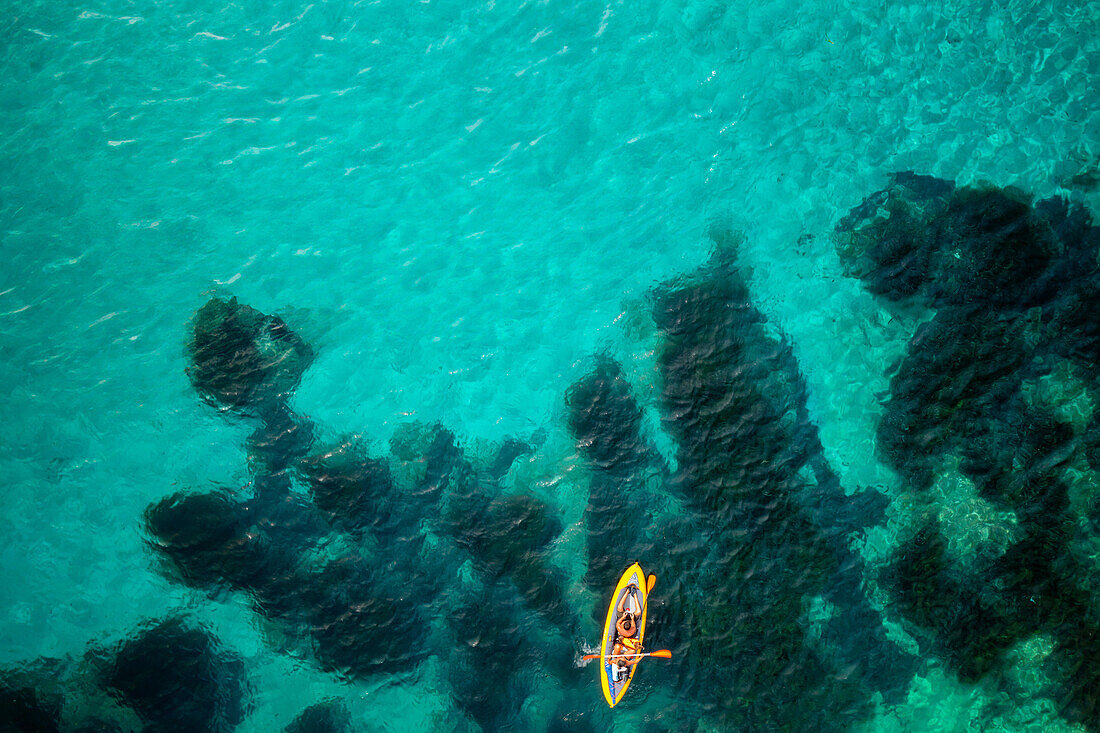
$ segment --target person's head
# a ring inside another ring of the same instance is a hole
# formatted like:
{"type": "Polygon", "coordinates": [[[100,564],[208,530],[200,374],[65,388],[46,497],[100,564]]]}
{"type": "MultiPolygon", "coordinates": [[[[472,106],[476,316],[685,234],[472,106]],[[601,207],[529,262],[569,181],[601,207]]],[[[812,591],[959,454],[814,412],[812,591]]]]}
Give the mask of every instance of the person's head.
{"type": "Polygon", "coordinates": [[[625,613],[621,624],[624,631],[629,634],[633,634],[636,629],[636,620],[633,612],[628,610],[625,613]]]}

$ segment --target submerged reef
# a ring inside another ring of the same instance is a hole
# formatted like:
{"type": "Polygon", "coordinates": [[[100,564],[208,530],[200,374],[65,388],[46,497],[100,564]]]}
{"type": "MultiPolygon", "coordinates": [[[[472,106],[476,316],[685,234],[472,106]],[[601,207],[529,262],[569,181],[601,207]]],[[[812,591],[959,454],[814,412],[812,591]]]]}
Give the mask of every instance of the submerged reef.
{"type": "MultiPolygon", "coordinates": [[[[677,650],[669,667],[685,695],[697,701],[699,714],[733,726],[833,729],[870,713],[870,692],[899,695],[912,673],[915,661],[887,639],[880,617],[862,593],[862,561],[848,549],[848,537],[880,519],[884,503],[873,490],[846,491],[827,461],[806,405],[806,386],[788,343],[773,336],[752,301],[732,247],[726,246],[696,275],[664,285],[655,296],[663,426],[677,445],[675,472],[656,448],[622,366],[606,355],[566,392],[567,424],[590,482],[584,522],[588,587],[601,599],[628,563],[641,559],[668,583],[653,608],[650,635],[677,650]],[[806,611],[817,601],[835,610],[812,634],[806,611]],[[691,673],[702,667],[728,682],[718,688],[691,673]]],[[[585,687],[569,661],[583,626],[551,553],[565,526],[550,504],[534,494],[509,491],[504,480],[512,463],[536,449],[529,442],[509,437],[479,466],[467,457],[454,432],[439,424],[408,423],[395,431],[388,456],[374,456],[358,438],[318,448],[318,428],[290,411],[286,404],[313,350],[296,340],[277,364],[259,363],[258,332],[274,321],[235,301],[216,300],[197,314],[194,358],[192,381],[205,399],[242,417],[261,420],[247,444],[254,476],[251,497],[220,491],[171,495],[147,509],[146,527],[170,577],[198,588],[227,587],[249,593],[259,614],[307,632],[321,667],[353,678],[408,669],[432,652],[445,656],[454,703],[472,722],[490,729],[516,725],[534,688],[531,670],[548,671],[564,692],[553,725],[565,729],[595,720],[579,701],[585,687]],[[314,556],[337,535],[353,541],[346,552],[324,562],[314,556]],[[440,636],[426,610],[448,608],[440,636]]]]}
{"type": "Polygon", "coordinates": [[[190,626],[179,619],[167,619],[122,642],[102,679],[104,687],[137,713],[147,730],[187,733],[195,731],[229,731],[241,722],[248,708],[248,691],[243,662],[238,656],[221,648],[215,639],[203,629],[190,626]]]}
{"type": "Polygon", "coordinates": [[[943,467],[953,461],[982,498],[1015,519],[1007,547],[992,553],[973,546],[967,563],[952,555],[934,516],[901,545],[884,577],[895,607],[915,628],[918,634],[964,681],[973,682],[1004,671],[1007,650],[1038,635],[1055,640],[1043,666],[1057,688],[1052,694],[1065,720],[1100,731],[1100,673],[1095,657],[1099,627],[1094,546],[1100,535],[1092,517],[1097,503],[1096,476],[1082,477],[1082,470],[1094,471],[1100,358],[1096,306],[1100,289],[1100,232],[1084,208],[1059,197],[1033,203],[1023,192],[989,186],[962,187],[928,176],[901,172],[839,222],[836,247],[849,275],[855,276],[889,308],[922,308],[932,317],[916,330],[893,374],[878,431],[880,455],[901,476],[909,492],[926,493],[943,467]]]}
{"type": "MultiPolygon", "coordinates": [[[[165,575],[190,587],[247,593],[255,611],[305,641],[320,668],[348,679],[410,672],[430,655],[441,658],[452,702],[467,724],[493,730],[523,725],[543,684],[557,688],[551,730],[605,728],[609,719],[592,713],[591,674],[573,668],[578,639],[594,636],[581,610],[602,614],[605,596],[625,567],[637,559],[661,579],[650,610],[649,642],[674,649],[661,668],[692,718],[732,729],[846,730],[871,715],[875,701],[901,702],[922,660],[894,642],[867,587],[879,587],[918,642],[968,683],[1001,671],[1020,645],[1040,636],[1053,640],[1044,665],[1065,719],[1098,729],[1098,617],[1089,546],[1100,510],[1089,483],[1074,476],[1100,460],[1100,416],[1066,408],[1044,380],[1066,372],[1083,382],[1092,405],[1100,355],[1098,233],[1080,207],[1056,200],[1033,204],[1019,191],[962,187],[928,176],[900,173],[838,223],[837,247],[845,267],[889,308],[927,314],[895,368],[878,430],[878,450],[911,492],[930,494],[949,462],[985,504],[1013,518],[1000,544],[962,563],[948,524],[927,511],[882,571],[872,572],[852,546],[853,537],[884,521],[888,498],[875,487],[845,487],[829,463],[807,404],[808,388],[790,344],[754,305],[735,236],[715,230],[713,257],[698,271],[663,284],[652,295],[660,425],[645,412],[622,364],[603,354],[564,393],[565,423],[589,489],[579,534],[588,560],[583,580],[567,577],[553,557],[568,529],[552,498],[522,485],[510,467],[539,450],[537,441],[508,436],[492,448],[470,451],[447,425],[417,422],[400,425],[382,450],[360,435],[333,440],[288,404],[314,353],[283,321],[230,299],[213,298],[195,314],[188,373],[200,397],[231,419],[254,423],[246,445],[251,489],[173,493],[148,507],[144,524],[165,575]],[[662,429],[675,452],[657,450],[662,429]]],[[[317,707],[287,729],[346,728],[338,713],[317,707]]],[[[624,705],[645,705],[649,687],[641,681],[624,705]]]]}
{"type": "Polygon", "coordinates": [[[285,733],[348,733],[351,729],[351,715],[347,708],[341,700],[333,699],[321,702],[307,708],[285,729],[285,733]]]}
{"type": "Polygon", "coordinates": [[[0,673],[0,729],[6,733],[49,733],[62,731],[61,717],[63,702],[62,694],[47,691],[29,681],[17,681],[18,672],[3,669],[0,673]]]}
{"type": "Polygon", "coordinates": [[[218,732],[234,730],[250,711],[252,691],[240,655],[224,647],[211,631],[184,616],[174,616],[144,623],[120,641],[105,643],[94,642],[81,659],[38,659],[0,673],[0,730],[30,733],[61,731],[108,733],[112,731],[218,732]]]}
{"type": "Polygon", "coordinates": [[[676,442],[678,471],[673,483],[693,517],[691,527],[698,541],[666,556],[667,574],[682,578],[684,587],[663,609],[673,636],[680,635],[688,668],[706,667],[731,682],[727,688],[694,691],[711,699],[725,724],[750,728],[834,729],[868,714],[871,690],[896,695],[914,670],[913,660],[886,638],[882,623],[860,591],[860,563],[833,534],[835,526],[850,526],[851,515],[828,516],[831,510],[843,510],[845,495],[823,458],[816,433],[805,416],[804,387],[787,345],[768,334],[762,314],[752,305],[745,280],[730,249],[719,248],[708,265],[691,277],[665,285],[658,293],[653,314],[663,341],[658,357],[663,383],[664,426],[676,442]],[[812,598],[823,596],[838,607],[833,622],[847,632],[828,635],[842,646],[828,650],[809,638],[802,610],[812,598]],[[815,481],[802,469],[812,464],[815,481]],[[849,664],[856,674],[841,673],[849,664]]]}
{"type": "Polygon", "coordinates": [[[589,497],[584,518],[589,559],[587,582],[602,597],[629,563],[640,558],[667,584],[654,597],[647,637],[674,648],[668,667],[681,697],[697,701],[696,713],[736,729],[847,729],[853,720],[869,716],[873,690],[893,700],[904,693],[918,661],[887,639],[880,614],[872,608],[863,590],[862,562],[848,548],[849,535],[881,520],[886,501],[870,489],[848,496],[828,462],[806,407],[806,386],[788,344],[772,335],[761,312],[752,305],[746,280],[736,261],[736,237],[715,233],[717,251],[699,272],[661,286],[655,294],[653,317],[659,332],[658,365],[662,379],[660,402],[663,426],[676,445],[676,471],[671,471],[647,434],[642,412],[619,363],[600,356],[593,370],[569,389],[566,396],[569,428],[589,476],[589,497]],[[823,629],[812,636],[805,613],[815,598],[836,609],[823,629]]]}
{"type": "MultiPolygon", "coordinates": [[[[559,573],[550,560],[550,549],[564,526],[550,504],[532,494],[507,492],[504,480],[514,462],[536,449],[529,441],[508,437],[490,459],[477,465],[467,458],[454,433],[440,424],[412,423],[397,427],[386,455],[372,455],[366,441],[356,436],[330,443],[310,420],[293,413],[287,404],[314,352],[279,319],[238,303],[214,298],[196,314],[189,373],[198,392],[232,419],[259,419],[246,447],[253,476],[251,491],[177,492],[148,507],[144,524],[165,575],[189,586],[211,590],[226,588],[248,593],[255,611],[300,638],[304,635],[320,668],[350,679],[406,672],[433,653],[446,657],[454,703],[473,721],[489,728],[512,725],[532,688],[529,667],[544,664],[561,679],[573,674],[571,637],[577,624],[559,573]],[[548,664],[550,655],[565,661],[548,664]]],[[[316,727],[324,716],[319,711],[300,724],[316,727]]]]}
{"type": "Polygon", "coordinates": [[[587,584],[594,588],[614,588],[624,569],[634,562],[652,555],[655,526],[654,503],[650,490],[653,481],[666,482],[668,471],[657,451],[643,436],[641,410],[634,398],[621,366],[609,358],[601,357],[592,372],[571,386],[565,399],[569,410],[569,427],[590,474],[589,494],[584,516],[587,553],[587,584]]]}
{"type": "Polygon", "coordinates": [[[313,350],[277,316],[268,316],[232,298],[228,301],[214,296],[199,310],[194,319],[192,339],[189,348],[192,362],[187,373],[198,392],[207,400],[224,407],[250,413],[264,413],[278,408],[295,389],[302,375],[313,360],[313,350]]]}

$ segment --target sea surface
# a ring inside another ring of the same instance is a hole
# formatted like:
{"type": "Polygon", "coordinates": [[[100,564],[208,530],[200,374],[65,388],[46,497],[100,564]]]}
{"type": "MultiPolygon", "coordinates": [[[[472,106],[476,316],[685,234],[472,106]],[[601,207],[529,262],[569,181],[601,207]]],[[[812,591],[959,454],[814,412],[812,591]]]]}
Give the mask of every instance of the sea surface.
{"type": "Polygon", "coordinates": [[[0,11],[0,688],[0,714],[19,730],[609,730],[1100,731],[1100,412],[1093,311],[1099,238],[1086,222],[1100,207],[1100,5],[1093,2],[567,1],[264,2],[28,0],[0,11]],[[600,693],[598,652],[606,605],[620,573],[634,560],[656,575],[645,645],[674,655],[642,662],[624,702],[610,710],[600,693]],[[269,394],[219,399],[202,375],[239,368],[196,314],[225,304],[248,328],[286,326],[302,349],[269,394]],[[910,230],[943,232],[874,270],[865,241],[909,235],[871,230],[887,201],[910,201],[910,230]],[[353,492],[385,484],[384,495],[318,499],[327,479],[353,492]],[[256,434],[299,432],[263,455],[256,434]],[[189,495],[222,502],[190,521],[189,495]],[[351,473],[366,464],[390,478],[380,484],[351,473]],[[1052,215],[1037,204],[1051,197],[1073,205],[1052,215]],[[903,293],[884,281],[920,278],[903,293]]]}

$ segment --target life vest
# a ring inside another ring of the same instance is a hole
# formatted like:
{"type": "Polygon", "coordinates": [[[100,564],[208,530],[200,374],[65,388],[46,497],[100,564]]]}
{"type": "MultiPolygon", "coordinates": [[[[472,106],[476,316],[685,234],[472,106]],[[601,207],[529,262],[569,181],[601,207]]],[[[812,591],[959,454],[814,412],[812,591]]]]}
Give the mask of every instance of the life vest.
{"type": "Polygon", "coordinates": [[[636,637],[620,637],[619,641],[627,652],[636,653],[640,651],[642,647],[640,640],[636,637]]]}

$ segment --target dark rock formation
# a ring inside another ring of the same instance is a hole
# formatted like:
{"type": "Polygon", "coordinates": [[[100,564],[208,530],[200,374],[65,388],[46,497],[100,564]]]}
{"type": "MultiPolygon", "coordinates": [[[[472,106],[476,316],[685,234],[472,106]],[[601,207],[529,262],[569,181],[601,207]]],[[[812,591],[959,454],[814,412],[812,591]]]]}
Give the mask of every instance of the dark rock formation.
{"type": "Polygon", "coordinates": [[[179,619],[169,619],[158,623],[121,643],[102,682],[120,701],[134,709],[150,731],[190,733],[197,731],[229,731],[243,720],[248,704],[248,688],[243,663],[238,656],[221,648],[215,638],[203,629],[193,627],[179,619]]]}
{"type": "Polygon", "coordinates": [[[195,387],[204,398],[218,405],[247,413],[262,414],[277,409],[295,389],[302,375],[313,360],[313,350],[277,316],[268,316],[232,298],[228,301],[214,296],[196,313],[190,349],[192,360],[187,372],[195,387]]]}

